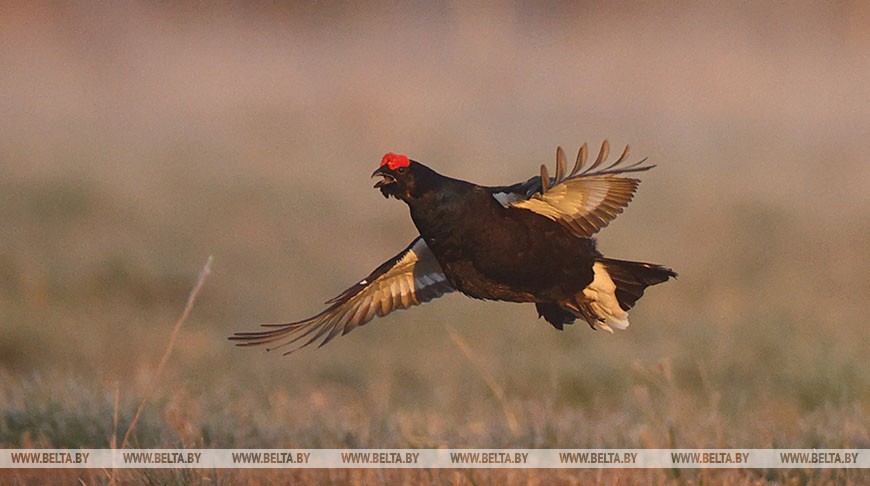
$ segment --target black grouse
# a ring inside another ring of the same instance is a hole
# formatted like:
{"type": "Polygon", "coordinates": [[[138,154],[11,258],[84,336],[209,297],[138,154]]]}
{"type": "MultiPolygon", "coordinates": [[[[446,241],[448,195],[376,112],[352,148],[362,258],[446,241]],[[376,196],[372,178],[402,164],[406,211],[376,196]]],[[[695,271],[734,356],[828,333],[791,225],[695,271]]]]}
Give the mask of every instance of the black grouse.
{"type": "Polygon", "coordinates": [[[486,187],[441,175],[430,168],[403,155],[388,153],[372,176],[382,177],[375,185],[385,197],[393,197],[406,203],[420,235],[406,248],[326,304],[327,308],[313,317],[298,322],[262,325],[268,330],[236,333],[229,338],[242,346],[272,344],[270,350],[291,345],[290,352],[320,340],[321,346],[378,316],[424,303],[456,290],[477,299],[535,303],[539,316],[560,330],[580,317],[594,329],[624,329],[629,325],[627,312],[651,285],[662,283],[678,274],[661,265],[604,258],[597,248],[593,235],[615,218],[629,203],[640,181],[623,175],[652,169],[642,161],[627,164],[629,146],[614,163],[603,166],[610,149],[606,139],[596,160],[586,168],[587,145],[580,148],[573,170],[568,173],[564,150],[557,148],[555,173],[552,178],[543,164],[540,175],[510,186],[486,187]]]}

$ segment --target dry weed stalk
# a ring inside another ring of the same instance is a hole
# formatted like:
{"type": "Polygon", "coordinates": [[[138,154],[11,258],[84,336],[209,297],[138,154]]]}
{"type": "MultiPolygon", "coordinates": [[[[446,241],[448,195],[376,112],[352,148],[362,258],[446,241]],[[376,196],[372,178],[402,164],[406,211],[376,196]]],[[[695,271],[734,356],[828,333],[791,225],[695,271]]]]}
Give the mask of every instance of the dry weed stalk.
{"type": "Polygon", "coordinates": [[[508,426],[514,436],[519,436],[519,427],[518,420],[508,404],[504,391],[492,375],[474,355],[469,345],[454,329],[447,327],[447,331],[452,341],[471,363],[497,399],[501,406],[508,426]]]}
{"type": "Polygon", "coordinates": [[[181,316],[176,323],[170,336],[169,341],[163,355],[151,380],[146,388],[139,406],[125,434],[120,447],[123,450],[126,446],[130,436],[135,428],[146,403],[154,388],[168,360],[181,327],[188,317],[197,296],[210,272],[213,257],[209,256],[208,260],[200,272],[196,282],[188,297],[186,304],[181,316]]]}

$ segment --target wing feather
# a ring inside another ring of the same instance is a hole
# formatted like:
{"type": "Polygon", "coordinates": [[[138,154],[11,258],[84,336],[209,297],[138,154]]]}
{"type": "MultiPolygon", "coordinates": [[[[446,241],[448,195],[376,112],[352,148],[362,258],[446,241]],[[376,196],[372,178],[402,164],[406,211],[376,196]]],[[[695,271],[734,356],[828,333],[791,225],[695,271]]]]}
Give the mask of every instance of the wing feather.
{"type": "Polygon", "coordinates": [[[493,195],[505,208],[515,207],[531,211],[558,222],[567,228],[576,236],[586,238],[590,237],[606,226],[622,212],[632,199],[640,181],[623,175],[628,173],[641,172],[651,169],[654,165],[644,165],[646,158],[626,165],[630,152],[630,146],[626,147],[616,161],[602,168],[610,152],[610,143],[605,139],[593,164],[584,169],[588,156],[588,148],[585,142],[578,152],[575,164],[571,172],[565,175],[565,156],[561,148],[557,149],[556,177],[551,179],[544,165],[541,169],[541,176],[512,186],[490,188],[493,195]]]}
{"type": "Polygon", "coordinates": [[[395,310],[404,309],[430,301],[454,290],[448,282],[440,266],[423,239],[419,236],[404,250],[380,266],[367,277],[327,302],[327,308],[310,318],[295,322],[279,324],[262,324],[267,330],[236,333],[229,338],[241,346],[272,344],[269,350],[290,346],[294,347],[287,354],[321,340],[320,347],[337,336],[346,334],[355,328],[364,325],[377,316],[384,316],[395,310]]]}
{"type": "Polygon", "coordinates": [[[570,174],[571,178],[574,176],[581,171],[587,159],[588,152],[588,148],[587,143],[584,143],[579,150],[575,163],[575,165],[570,174]]]}

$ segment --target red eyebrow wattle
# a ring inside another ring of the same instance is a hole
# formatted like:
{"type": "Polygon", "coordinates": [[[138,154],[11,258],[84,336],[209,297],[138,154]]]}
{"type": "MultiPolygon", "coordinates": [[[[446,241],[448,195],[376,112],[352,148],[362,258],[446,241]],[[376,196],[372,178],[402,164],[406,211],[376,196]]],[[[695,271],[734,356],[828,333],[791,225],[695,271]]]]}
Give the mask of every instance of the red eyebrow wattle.
{"type": "Polygon", "coordinates": [[[398,154],[390,152],[384,155],[381,162],[380,166],[387,166],[391,170],[395,170],[401,167],[408,167],[410,164],[410,160],[406,155],[398,154]]]}

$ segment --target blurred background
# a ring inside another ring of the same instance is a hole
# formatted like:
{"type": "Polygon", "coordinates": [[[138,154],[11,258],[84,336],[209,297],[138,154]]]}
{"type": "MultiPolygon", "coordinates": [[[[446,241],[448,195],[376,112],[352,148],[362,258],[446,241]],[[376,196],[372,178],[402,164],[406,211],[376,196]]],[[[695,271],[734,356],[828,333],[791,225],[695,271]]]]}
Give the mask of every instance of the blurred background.
{"type": "Polygon", "coordinates": [[[131,442],[133,446],[279,447],[870,447],[870,345],[866,307],[870,292],[870,165],[866,160],[870,135],[870,7],[864,2],[726,4],[678,2],[641,6],[626,2],[333,4],[106,4],[31,2],[3,6],[0,20],[0,427],[1,445],[107,446],[114,430],[124,430],[143,395],[151,397],[131,442]],[[405,206],[372,190],[369,175],[386,151],[404,152],[444,174],[492,186],[524,180],[553,161],[556,144],[573,153],[586,140],[596,149],[603,138],[655,163],[626,212],[600,234],[599,247],[607,256],[666,264],[680,273],[680,279],[651,289],[632,313],[632,328],[612,336],[577,325],[559,333],[537,317],[532,305],[476,302],[456,295],[379,320],[322,348],[286,356],[232,347],[225,336],[261,323],[295,320],[320,311],[320,305],[400,250],[416,235],[405,206]],[[167,370],[152,384],[155,368],[197,273],[211,254],[214,269],[177,341],[167,370]],[[504,401],[493,394],[486,375],[506,392],[504,401]]]}

